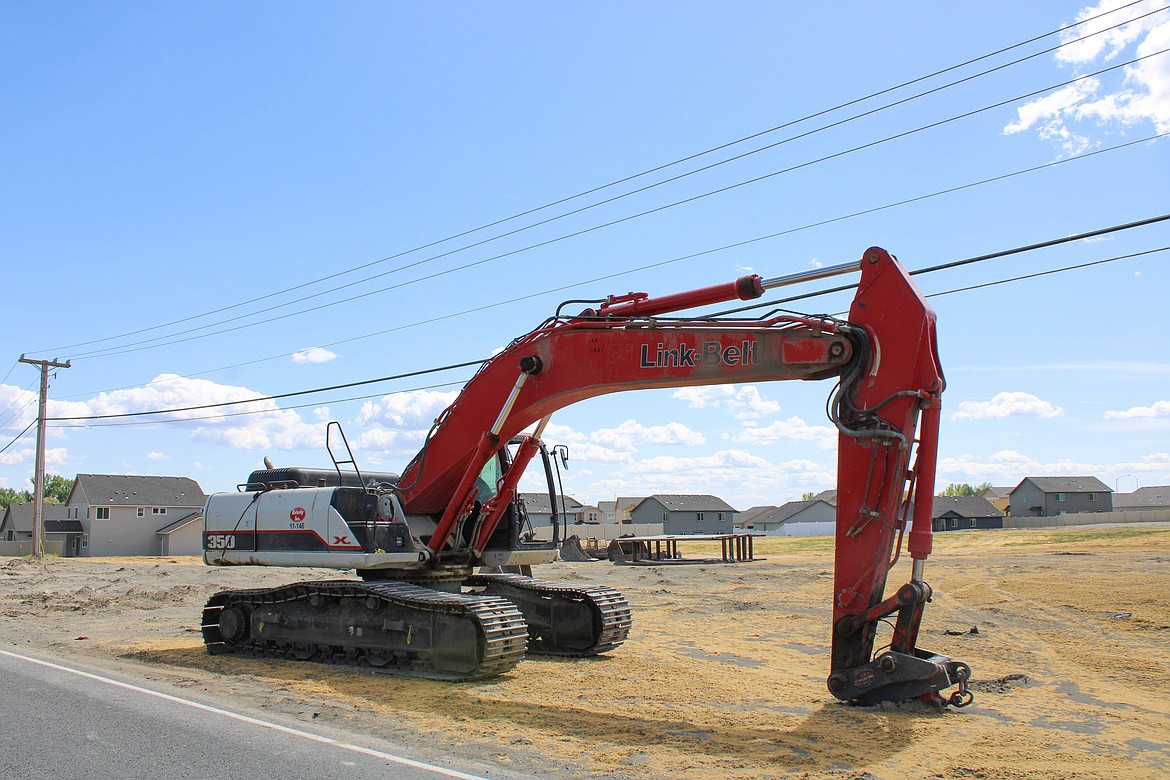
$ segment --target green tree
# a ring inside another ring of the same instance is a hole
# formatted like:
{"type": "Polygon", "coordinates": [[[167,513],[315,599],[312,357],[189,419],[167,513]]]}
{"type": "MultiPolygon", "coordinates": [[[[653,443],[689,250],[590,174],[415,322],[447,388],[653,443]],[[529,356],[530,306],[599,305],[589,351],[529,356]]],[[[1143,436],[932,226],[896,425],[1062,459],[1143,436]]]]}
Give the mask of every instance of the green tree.
{"type": "Polygon", "coordinates": [[[17,503],[30,503],[33,497],[29,491],[17,491],[11,488],[0,488],[0,509],[6,509],[10,504],[17,503]]]}
{"type": "Polygon", "coordinates": [[[801,501],[809,501],[814,499],[816,494],[810,491],[811,492],[806,492],[802,494],[801,501]]]}
{"type": "Polygon", "coordinates": [[[978,496],[985,490],[992,487],[990,483],[984,482],[977,486],[973,486],[967,483],[950,483],[947,488],[938,494],[940,496],[949,497],[972,496],[978,496]]]}
{"type": "MultiPolygon", "coordinates": [[[[67,500],[75,480],[52,474],[45,476],[45,486],[44,495],[47,503],[63,503],[67,500]]],[[[32,503],[34,499],[33,492],[29,490],[18,491],[12,488],[0,488],[0,510],[7,508],[12,503],[32,503]]],[[[35,477],[30,477],[29,481],[35,487],[35,477]]]]}
{"type": "MultiPolygon", "coordinates": [[[[62,476],[49,474],[45,476],[44,494],[46,502],[51,503],[64,503],[68,498],[74,483],[74,479],[68,479],[62,476]]],[[[29,480],[35,485],[35,477],[29,480]]]]}

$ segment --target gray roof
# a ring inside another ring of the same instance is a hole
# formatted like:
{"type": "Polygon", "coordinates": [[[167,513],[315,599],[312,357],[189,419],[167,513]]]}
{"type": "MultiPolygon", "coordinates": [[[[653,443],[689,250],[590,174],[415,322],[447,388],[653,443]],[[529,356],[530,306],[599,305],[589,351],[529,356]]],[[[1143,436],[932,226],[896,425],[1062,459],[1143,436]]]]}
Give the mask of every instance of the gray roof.
{"type": "Polygon", "coordinates": [[[822,500],[831,505],[836,506],[837,500],[837,489],[828,489],[817,494],[812,498],[815,500],[822,500]]]}
{"type": "Polygon", "coordinates": [[[1028,477],[1013,489],[1013,494],[1024,482],[1029,481],[1045,494],[1061,492],[1065,493],[1114,492],[1098,478],[1090,476],[1064,476],[1062,477],[1028,477]]]}
{"type": "Polygon", "coordinates": [[[78,474],[68,502],[73,503],[74,496],[80,493],[81,503],[98,506],[202,507],[207,498],[195,479],[184,477],[117,475],[78,474]]]}
{"type": "Polygon", "coordinates": [[[702,494],[655,494],[642,501],[654,499],[669,511],[715,511],[732,512],[736,511],[722,499],[712,495],[702,494]]]}
{"type": "Polygon", "coordinates": [[[1159,508],[1170,507],[1170,486],[1149,486],[1151,487],[1140,488],[1131,493],[1116,493],[1113,497],[1113,509],[1134,508],[1159,508]]]}
{"type": "Polygon", "coordinates": [[[993,486],[985,489],[981,492],[981,496],[988,499],[1005,498],[1009,497],[1014,488],[1007,486],[993,486]]]}
{"type": "Polygon", "coordinates": [[[744,522],[749,523],[760,518],[764,515],[778,508],[773,505],[760,505],[751,507],[738,513],[739,515],[738,521],[742,523],[744,522]]]}
{"type": "Polygon", "coordinates": [[[753,522],[767,524],[776,524],[784,522],[816,504],[824,504],[835,509],[835,505],[824,499],[811,499],[813,500],[792,501],[774,509],[763,516],[753,518],[753,522]]]}
{"type": "MultiPolygon", "coordinates": [[[[525,492],[519,494],[520,499],[524,502],[525,508],[532,513],[541,514],[550,514],[549,497],[547,493],[531,493],[525,492]]],[[[570,496],[564,495],[562,505],[566,512],[573,512],[583,506],[580,502],[570,496]]]]}
{"type": "Polygon", "coordinates": [[[974,518],[1002,518],[1004,514],[985,498],[969,496],[936,496],[933,498],[932,519],[945,517],[974,518]]]}
{"type": "MultiPolygon", "coordinates": [[[[32,533],[33,503],[13,503],[8,506],[0,523],[0,528],[21,533],[32,533]]],[[[48,532],[50,523],[67,520],[67,507],[59,504],[45,502],[44,507],[44,528],[48,532]]]]}

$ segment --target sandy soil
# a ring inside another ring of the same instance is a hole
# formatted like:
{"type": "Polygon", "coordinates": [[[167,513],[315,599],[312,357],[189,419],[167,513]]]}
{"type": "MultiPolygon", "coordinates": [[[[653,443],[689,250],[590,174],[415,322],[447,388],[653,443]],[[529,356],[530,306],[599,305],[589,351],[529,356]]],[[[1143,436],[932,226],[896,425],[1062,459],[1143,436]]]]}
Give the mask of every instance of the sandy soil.
{"type": "Polygon", "coordinates": [[[965,709],[935,710],[918,705],[859,708],[839,704],[827,691],[831,539],[762,540],[753,563],[641,567],[594,563],[553,563],[537,572],[545,578],[610,585],[625,592],[634,609],[632,638],[609,657],[585,660],[525,660],[515,671],[489,681],[457,684],[412,680],[312,664],[210,657],[203,651],[198,627],[201,605],[214,590],[332,576],[328,573],[256,568],[212,568],[187,558],[0,559],[0,645],[31,648],[214,695],[224,706],[245,705],[447,751],[544,777],[663,778],[1159,778],[1170,776],[1170,528],[1128,527],[941,534],[926,572],[935,592],[920,645],[967,662],[974,669],[975,704],[965,709]]]}

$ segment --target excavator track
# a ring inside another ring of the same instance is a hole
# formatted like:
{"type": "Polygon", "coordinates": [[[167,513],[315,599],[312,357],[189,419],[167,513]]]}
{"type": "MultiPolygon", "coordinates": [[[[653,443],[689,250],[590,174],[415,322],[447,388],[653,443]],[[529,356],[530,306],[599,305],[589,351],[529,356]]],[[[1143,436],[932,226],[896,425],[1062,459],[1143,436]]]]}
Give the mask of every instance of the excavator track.
{"type": "Polygon", "coordinates": [[[604,653],[621,645],[627,637],[632,623],[631,610],[624,596],[616,590],[599,586],[577,587],[516,574],[475,574],[463,583],[467,586],[482,589],[485,595],[503,598],[516,605],[523,614],[528,626],[528,650],[530,654],[569,657],[587,657],[604,653]]]}
{"type": "Polygon", "coordinates": [[[359,665],[401,675],[447,680],[476,680],[512,670],[526,653],[528,630],[521,612],[512,602],[488,595],[450,593],[402,582],[321,581],[297,583],[271,589],[221,591],[211,596],[203,609],[202,632],[209,653],[359,665]]]}

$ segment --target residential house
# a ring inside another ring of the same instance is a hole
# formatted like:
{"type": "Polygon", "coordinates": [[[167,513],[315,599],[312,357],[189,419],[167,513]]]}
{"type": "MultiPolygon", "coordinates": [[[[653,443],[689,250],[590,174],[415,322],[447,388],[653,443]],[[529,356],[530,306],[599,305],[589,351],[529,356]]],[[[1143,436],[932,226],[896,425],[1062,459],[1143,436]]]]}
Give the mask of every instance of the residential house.
{"type": "MultiPolygon", "coordinates": [[[[537,532],[538,538],[551,538],[551,534],[542,533],[540,529],[550,529],[552,512],[548,493],[534,492],[523,492],[518,495],[523,503],[533,530],[537,532]]],[[[586,509],[583,504],[570,496],[562,495],[559,500],[557,509],[560,517],[562,539],[567,533],[565,528],[578,522],[581,510],[586,509]]],[[[592,507],[594,514],[599,514],[600,510],[592,507]]]]}
{"type": "Polygon", "coordinates": [[[1015,517],[1057,516],[1072,513],[1112,512],[1112,490],[1097,478],[1088,476],[1071,476],[1067,477],[1029,477],[1024,479],[1010,492],[1009,513],[1015,517]]]}
{"type": "Polygon", "coordinates": [[[603,514],[602,522],[609,523],[628,524],[633,522],[630,515],[633,508],[642,501],[643,497],[619,497],[614,500],[598,502],[598,507],[603,514]]]}
{"type": "Polygon", "coordinates": [[[822,499],[814,499],[788,502],[756,518],[753,523],[753,532],[762,533],[772,536],[800,536],[831,535],[835,533],[836,523],[836,505],[822,499]]]}
{"type": "Polygon", "coordinates": [[[1151,487],[1139,488],[1131,493],[1117,493],[1113,495],[1113,510],[1119,512],[1164,509],[1170,508],[1170,486],[1149,486],[1151,487]]]}
{"type": "MultiPolygon", "coordinates": [[[[84,532],[80,523],[67,517],[67,508],[62,504],[47,503],[43,504],[43,541],[46,546],[55,548],[55,543],[60,545],[60,555],[64,557],[74,557],[80,555],[82,538],[84,532]]],[[[0,521],[0,542],[30,542],[33,538],[33,503],[13,503],[6,508],[0,521]]]]}
{"type": "Polygon", "coordinates": [[[979,529],[1002,529],[1004,525],[1004,513],[993,505],[988,499],[980,496],[935,496],[933,500],[932,517],[932,527],[935,532],[945,531],[979,529]]]}
{"type": "Polygon", "coordinates": [[[632,522],[638,524],[663,523],[664,534],[729,534],[734,532],[733,519],[737,511],[721,499],[711,495],[676,495],[656,494],[642,500],[630,513],[632,522]]]}
{"type": "Polygon", "coordinates": [[[1012,487],[988,487],[981,491],[979,495],[987,500],[997,509],[1003,514],[1007,514],[1010,507],[1010,495],[1012,491],[1012,487]]]}
{"type": "Polygon", "coordinates": [[[65,506],[68,519],[79,521],[84,531],[80,552],[81,556],[139,555],[197,555],[202,553],[202,512],[206,497],[196,480],[184,477],[78,474],[65,506]]]}
{"type": "Polygon", "coordinates": [[[733,519],[734,528],[738,532],[746,532],[755,530],[755,520],[778,508],[773,505],[759,505],[736,513],[733,519]]]}

